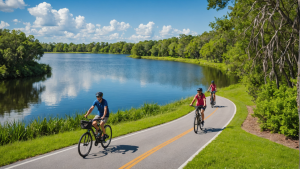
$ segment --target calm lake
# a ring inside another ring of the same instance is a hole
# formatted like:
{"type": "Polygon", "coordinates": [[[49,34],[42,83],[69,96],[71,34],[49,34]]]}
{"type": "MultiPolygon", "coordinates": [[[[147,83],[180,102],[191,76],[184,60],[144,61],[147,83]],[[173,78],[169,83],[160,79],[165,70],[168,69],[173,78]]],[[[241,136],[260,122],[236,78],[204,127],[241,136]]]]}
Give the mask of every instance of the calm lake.
{"type": "MultiPolygon", "coordinates": [[[[196,94],[196,89],[202,87],[205,91],[209,87],[211,80],[215,81],[217,87],[224,87],[238,82],[238,78],[226,75],[220,71],[213,68],[196,66],[198,65],[177,62],[152,60],[134,59],[126,57],[128,55],[104,54],[45,54],[39,62],[49,64],[52,68],[52,74],[41,77],[37,77],[0,81],[0,123],[9,120],[23,120],[28,121],[37,117],[60,116],[71,115],[76,112],[80,112],[88,110],[95,99],[95,93],[101,90],[104,94],[104,98],[108,101],[110,111],[116,112],[119,109],[128,109],[132,107],[140,107],[144,102],[153,103],[157,103],[161,105],[196,94]]],[[[95,108],[93,112],[95,115],[97,111],[95,108]]]]}

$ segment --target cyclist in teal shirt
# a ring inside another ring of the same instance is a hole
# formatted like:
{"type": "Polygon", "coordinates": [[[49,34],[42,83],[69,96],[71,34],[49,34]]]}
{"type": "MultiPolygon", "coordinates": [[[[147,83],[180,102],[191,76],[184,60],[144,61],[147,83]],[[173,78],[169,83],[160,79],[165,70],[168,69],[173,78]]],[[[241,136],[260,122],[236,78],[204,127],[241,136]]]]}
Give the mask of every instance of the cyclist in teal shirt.
{"type": "Polygon", "coordinates": [[[86,117],[92,112],[95,106],[98,108],[98,115],[97,115],[94,117],[92,125],[96,128],[96,133],[99,138],[100,136],[100,130],[97,125],[97,121],[100,121],[100,126],[103,132],[102,135],[101,139],[104,140],[109,136],[106,134],[104,126],[107,121],[108,121],[109,115],[109,110],[107,101],[103,98],[103,93],[101,92],[97,92],[96,95],[97,99],[93,102],[93,104],[85,116],[86,117]]]}

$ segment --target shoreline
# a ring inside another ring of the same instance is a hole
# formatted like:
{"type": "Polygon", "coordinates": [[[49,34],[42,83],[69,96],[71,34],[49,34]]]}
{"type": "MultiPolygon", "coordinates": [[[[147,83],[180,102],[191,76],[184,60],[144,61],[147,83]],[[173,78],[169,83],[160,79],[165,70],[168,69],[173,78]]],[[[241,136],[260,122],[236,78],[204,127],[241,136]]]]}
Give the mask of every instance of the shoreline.
{"type": "Polygon", "coordinates": [[[209,67],[218,69],[225,72],[229,72],[229,69],[225,63],[219,63],[211,62],[207,60],[203,59],[198,59],[182,58],[178,58],[167,56],[158,57],[154,56],[138,56],[130,55],[126,57],[128,57],[136,59],[140,59],[157,60],[171,61],[180,62],[194,64],[201,66],[207,66],[209,67]]]}

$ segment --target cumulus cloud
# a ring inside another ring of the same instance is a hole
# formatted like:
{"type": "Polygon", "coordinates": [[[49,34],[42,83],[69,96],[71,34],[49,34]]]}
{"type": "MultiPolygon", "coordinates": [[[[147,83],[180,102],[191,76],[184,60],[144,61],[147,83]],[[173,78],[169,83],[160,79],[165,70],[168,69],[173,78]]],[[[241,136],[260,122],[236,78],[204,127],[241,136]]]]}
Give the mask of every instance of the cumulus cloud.
{"type": "Polygon", "coordinates": [[[140,24],[137,29],[136,27],[134,30],[136,31],[136,34],[133,35],[128,38],[130,40],[137,41],[146,40],[152,38],[154,33],[153,29],[155,24],[154,22],[150,21],[148,24],[144,25],[145,24],[140,24]]]}
{"type": "Polygon", "coordinates": [[[152,22],[150,22],[146,25],[140,24],[138,28],[135,28],[136,34],[146,36],[152,36],[154,32],[153,33],[153,28],[155,24],[155,23],[151,21],[152,22]]]}
{"type": "MultiPolygon", "coordinates": [[[[43,26],[56,26],[59,18],[58,13],[56,10],[53,10],[51,4],[44,2],[36,6],[37,7],[28,8],[29,13],[37,18],[36,19],[34,22],[34,25],[38,27],[43,26]]],[[[66,9],[65,7],[64,9],[66,9]]]]}
{"type": "Polygon", "coordinates": [[[160,35],[162,36],[166,36],[171,34],[172,29],[173,29],[171,25],[165,26],[165,24],[160,32],[159,30],[160,35]]]}
{"type": "Polygon", "coordinates": [[[16,24],[22,22],[18,20],[19,19],[15,19],[12,21],[16,24]]]}
{"type": "Polygon", "coordinates": [[[114,33],[110,35],[109,36],[109,40],[112,40],[120,38],[119,37],[119,33],[114,33]]]}
{"type": "Polygon", "coordinates": [[[83,28],[85,24],[85,17],[80,15],[78,17],[77,16],[75,20],[76,24],[76,28],[79,29],[83,28]]]}
{"type": "Polygon", "coordinates": [[[172,26],[171,25],[165,26],[165,24],[160,32],[159,30],[160,36],[164,37],[169,36],[174,36],[174,34],[188,34],[197,35],[197,33],[192,31],[191,33],[190,29],[183,29],[182,31],[178,29],[172,28],[172,26]]]}
{"type": "Polygon", "coordinates": [[[181,31],[177,29],[174,29],[173,32],[179,34],[189,34],[190,33],[190,29],[184,29],[181,31]]]}
{"type": "Polygon", "coordinates": [[[103,26],[103,28],[100,28],[101,25],[99,24],[97,24],[97,28],[98,27],[95,32],[96,32],[97,35],[105,35],[111,32],[116,30],[121,31],[126,31],[129,27],[130,29],[130,24],[128,23],[122,22],[118,22],[118,21],[114,19],[110,21],[110,25],[108,26],[103,26]]]}
{"type": "Polygon", "coordinates": [[[22,9],[26,6],[27,6],[24,2],[23,0],[4,0],[6,1],[0,0],[0,11],[7,12],[13,12],[15,8],[16,9],[18,8],[22,9]]]}
{"type": "Polygon", "coordinates": [[[1,21],[0,25],[0,29],[7,28],[5,27],[11,26],[9,24],[3,21],[1,21]]]}

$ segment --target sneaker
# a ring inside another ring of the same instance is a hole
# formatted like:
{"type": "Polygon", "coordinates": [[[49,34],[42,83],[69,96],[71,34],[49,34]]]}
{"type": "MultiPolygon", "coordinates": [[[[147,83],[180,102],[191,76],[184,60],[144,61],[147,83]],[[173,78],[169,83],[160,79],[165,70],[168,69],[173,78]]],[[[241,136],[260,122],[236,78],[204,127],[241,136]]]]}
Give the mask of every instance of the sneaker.
{"type": "Polygon", "coordinates": [[[204,121],[200,122],[202,123],[202,127],[204,127],[204,121]]]}
{"type": "Polygon", "coordinates": [[[101,141],[104,141],[108,138],[110,137],[106,134],[101,137],[101,141]]]}

